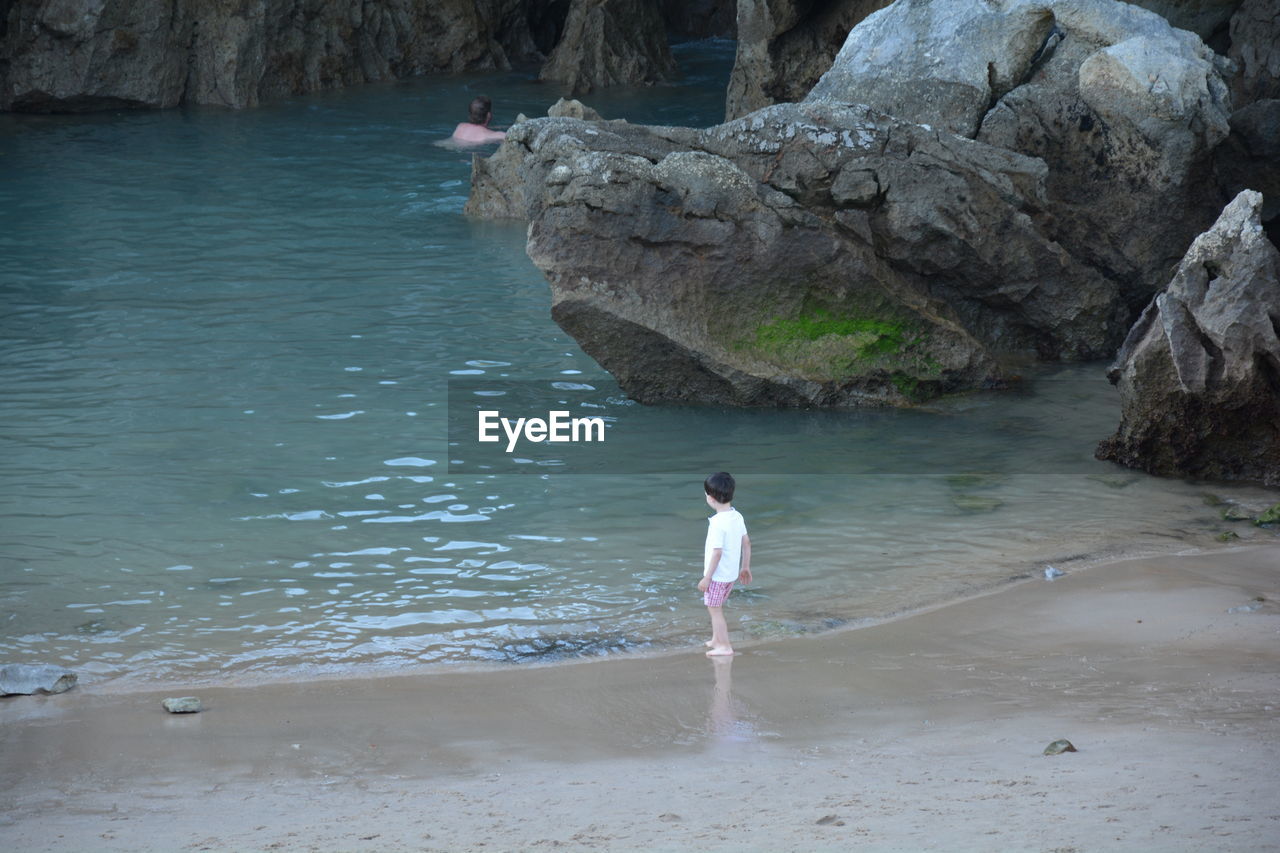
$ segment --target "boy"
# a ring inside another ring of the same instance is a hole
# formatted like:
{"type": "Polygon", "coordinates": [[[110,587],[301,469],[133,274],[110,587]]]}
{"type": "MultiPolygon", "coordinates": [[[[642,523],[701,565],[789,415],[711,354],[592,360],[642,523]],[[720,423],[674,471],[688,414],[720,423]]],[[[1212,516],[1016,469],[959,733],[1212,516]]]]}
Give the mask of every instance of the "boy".
{"type": "Polygon", "coordinates": [[[718,472],[708,477],[704,483],[707,504],[717,511],[710,519],[704,550],[704,572],[697,588],[704,593],[704,603],[708,609],[712,625],[712,639],[706,642],[708,656],[726,656],[734,654],[730,642],[722,608],[735,581],[740,578],[745,585],[752,581],[750,566],[750,542],[742,516],[731,504],[735,489],[734,477],[725,472],[718,472]]]}

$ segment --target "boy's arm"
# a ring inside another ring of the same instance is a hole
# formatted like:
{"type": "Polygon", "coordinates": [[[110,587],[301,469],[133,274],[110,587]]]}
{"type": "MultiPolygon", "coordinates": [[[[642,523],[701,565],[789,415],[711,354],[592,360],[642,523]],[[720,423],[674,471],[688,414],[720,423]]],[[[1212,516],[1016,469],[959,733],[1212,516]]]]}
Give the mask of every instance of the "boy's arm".
{"type": "Polygon", "coordinates": [[[745,585],[750,584],[753,578],[750,567],[751,549],[749,536],[745,533],[742,538],[741,545],[740,581],[745,585]]]}
{"type": "Polygon", "coordinates": [[[705,592],[711,582],[711,577],[718,565],[723,553],[723,548],[715,548],[710,556],[704,569],[704,574],[698,585],[699,590],[705,592]]]}

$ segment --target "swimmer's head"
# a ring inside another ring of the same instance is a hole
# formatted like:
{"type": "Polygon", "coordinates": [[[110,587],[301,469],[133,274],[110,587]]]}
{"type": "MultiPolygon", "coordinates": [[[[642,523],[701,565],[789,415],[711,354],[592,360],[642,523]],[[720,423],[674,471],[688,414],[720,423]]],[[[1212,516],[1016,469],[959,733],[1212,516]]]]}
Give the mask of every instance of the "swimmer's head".
{"type": "Polygon", "coordinates": [[[478,96],[471,101],[469,108],[469,120],[471,123],[483,125],[487,123],[491,115],[491,99],[486,96],[478,96]]]}

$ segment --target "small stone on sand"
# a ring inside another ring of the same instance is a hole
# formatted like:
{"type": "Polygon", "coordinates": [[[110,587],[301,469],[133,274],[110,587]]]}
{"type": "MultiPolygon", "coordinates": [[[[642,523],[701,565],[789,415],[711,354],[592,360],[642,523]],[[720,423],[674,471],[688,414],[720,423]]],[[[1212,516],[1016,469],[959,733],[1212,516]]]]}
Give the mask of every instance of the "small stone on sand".
{"type": "Polygon", "coordinates": [[[198,697],[171,697],[163,700],[162,704],[165,710],[174,714],[182,714],[197,713],[203,710],[202,705],[198,697]]]}

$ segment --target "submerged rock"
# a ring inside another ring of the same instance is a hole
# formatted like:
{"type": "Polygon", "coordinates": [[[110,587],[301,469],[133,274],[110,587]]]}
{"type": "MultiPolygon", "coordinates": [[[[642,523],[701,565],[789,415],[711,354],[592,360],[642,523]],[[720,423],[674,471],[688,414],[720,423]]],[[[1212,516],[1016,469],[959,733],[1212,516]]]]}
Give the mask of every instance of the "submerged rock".
{"type": "Polygon", "coordinates": [[[167,698],[162,701],[163,708],[170,713],[175,714],[183,714],[198,713],[202,711],[203,707],[199,697],[175,697],[167,698]]]}
{"type": "Polygon", "coordinates": [[[70,670],[56,665],[7,664],[0,667],[0,695],[58,694],[71,689],[77,683],[77,674],[70,670]]]}
{"type": "Polygon", "coordinates": [[[1262,197],[1256,192],[1244,191],[1225,208],[1214,226],[1194,241],[1165,292],[1154,298],[1126,340],[1108,376],[1121,392],[1122,420],[1117,434],[1099,444],[1097,457],[1162,475],[1187,475],[1207,479],[1253,481],[1280,486],[1280,252],[1266,239],[1260,220],[1262,197]]]}
{"type": "Polygon", "coordinates": [[[972,494],[958,494],[951,497],[952,504],[958,509],[967,513],[993,512],[1005,503],[1000,499],[972,494]]]}

